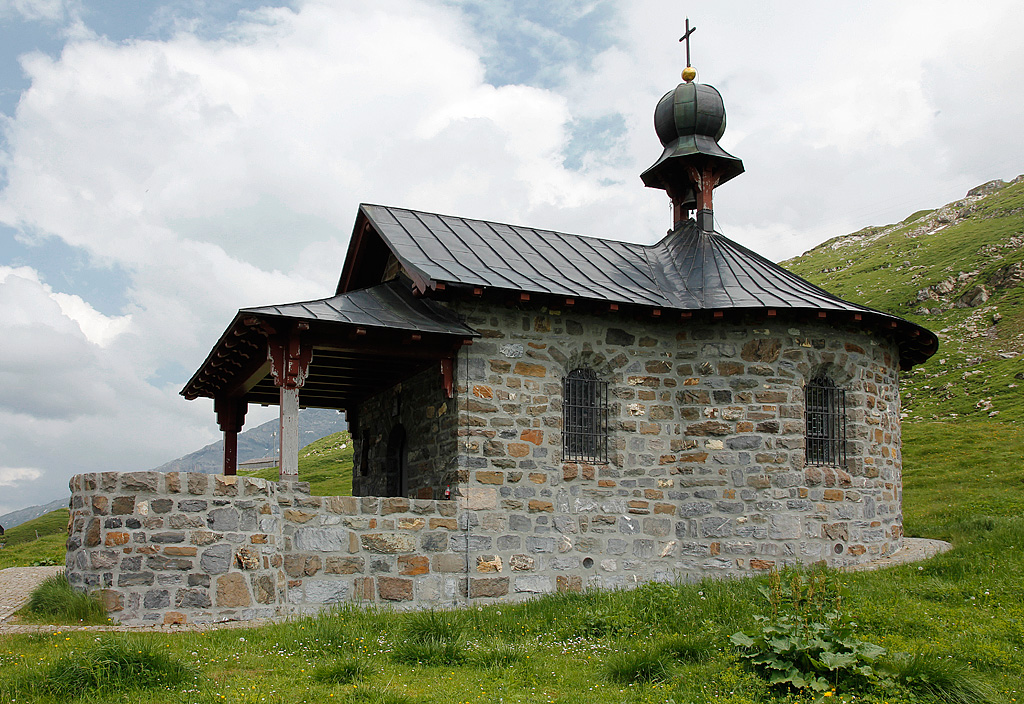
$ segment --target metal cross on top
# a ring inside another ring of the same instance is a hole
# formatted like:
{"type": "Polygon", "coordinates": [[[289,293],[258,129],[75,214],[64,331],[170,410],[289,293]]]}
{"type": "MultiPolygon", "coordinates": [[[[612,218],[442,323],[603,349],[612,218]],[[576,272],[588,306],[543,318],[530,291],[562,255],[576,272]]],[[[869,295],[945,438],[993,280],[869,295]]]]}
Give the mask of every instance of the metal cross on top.
{"type": "Polygon", "coordinates": [[[686,63],[687,67],[691,66],[690,55],[690,36],[696,29],[695,25],[693,28],[690,27],[688,18],[686,18],[686,33],[678,40],[681,42],[686,42],[686,63]]]}

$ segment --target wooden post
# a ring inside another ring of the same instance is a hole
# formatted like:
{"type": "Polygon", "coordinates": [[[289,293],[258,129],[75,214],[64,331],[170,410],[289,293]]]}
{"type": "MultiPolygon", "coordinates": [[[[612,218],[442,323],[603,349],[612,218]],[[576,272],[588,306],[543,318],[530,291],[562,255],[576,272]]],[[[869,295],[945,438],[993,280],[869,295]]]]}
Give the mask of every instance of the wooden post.
{"type": "Polygon", "coordinates": [[[247,403],[241,399],[233,398],[215,398],[214,403],[218,424],[224,435],[224,448],[223,473],[228,476],[235,475],[237,470],[237,435],[244,423],[244,419],[247,409],[247,403]]]}
{"type": "Polygon", "coordinates": [[[304,385],[312,358],[312,345],[302,345],[301,332],[308,329],[308,323],[298,323],[287,333],[273,336],[268,339],[268,357],[271,364],[271,374],[280,391],[279,450],[279,480],[298,480],[298,429],[299,389],[304,385]]]}
{"type": "Polygon", "coordinates": [[[298,468],[299,434],[298,429],[299,389],[281,386],[280,391],[279,453],[279,480],[285,480],[298,481],[298,468]]]}

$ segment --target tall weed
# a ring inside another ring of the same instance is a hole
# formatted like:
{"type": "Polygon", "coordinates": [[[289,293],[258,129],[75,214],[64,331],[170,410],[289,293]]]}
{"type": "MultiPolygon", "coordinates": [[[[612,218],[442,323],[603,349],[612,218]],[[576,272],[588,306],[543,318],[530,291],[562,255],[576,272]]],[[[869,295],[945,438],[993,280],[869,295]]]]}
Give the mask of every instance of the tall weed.
{"type": "Polygon", "coordinates": [[[24,609],[26,615],[51,622],[66,623],[102,624],[107,622],[107,615],[103,606],[95,595],[76,590],[69,583],[64,573],[61,572],[53,576],[46,578],[32,593],[24,609]]]}
{"type": "Polygon", "coordinates": [[[118,693],[126,690],[176,686],[194,678],[197,674],[194,668],[182,662],[163,651],[137,638],[107,638],[83,652],[65,655],[42,670],[42,687],[49,695],[62,698],[69,698],[87,692],[103,692],[118,693]]]}

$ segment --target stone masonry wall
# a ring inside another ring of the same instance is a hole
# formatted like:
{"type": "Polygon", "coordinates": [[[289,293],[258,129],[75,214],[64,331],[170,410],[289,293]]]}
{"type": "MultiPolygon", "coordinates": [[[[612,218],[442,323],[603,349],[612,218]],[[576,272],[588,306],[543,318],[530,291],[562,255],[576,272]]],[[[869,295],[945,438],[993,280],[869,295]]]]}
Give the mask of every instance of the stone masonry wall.
{"type": "Polygon", "coordinates": [[[277,501],[278,484],[259,479],[179,473],[138,472],[126,473],[79,474],[70,481],[72,496],[66,571],[70,584],[99,592],[113,619],[126,623],[177,623],[276,616],[286,599],[280,547],[281,521],[277,501]]]}
{"type": "Polygon", "coordinates": [[[776,319],[722,320],[701,324],[536,309],[490,308],[483,303],[458,307],[483,337],[458,353],[456,400],[446,400],[431,370],[365,405],[357,433],[379,431],[400,391],[400,416],[407,431],[410,462],[436,485],[442,465],[456,465],[456,500],[360,497],[313,497],[303,483],[285,485],[251,478],[153,472],[85,474],[72,479],[72,513],[66,574],[75,586],[99,590],[115,618],[126,623],[202,621],[304,613],[341,601],[380,602],[406,608],[517,600],[553,591],[630,587],[643,582],[750,574],[780,566],[822,560],[841,567],[892,553],[902,543],[900,431],[896,349],[891,342],[858,329],[776,319]],[[561,378],[584,364],[609,382],[610,457],[607,465],[561,462],[561,378]],[[804,466],[804,384],[823,371],[847,392],[848,461],[844,467],[804,466]]]}
{"type": "Polygon", "coordinates": [[[353,494],[360,496],[387,496],[387,455],[390,436],[396,426],[402,424],[406,433],[406,451],[407,497],[441,499],[444,495],[445,488],[456,481],[455,458],[457,447],[455,400],[446,398],[439,364],[373,397],[358,408],[358,426],[353,434],[354,445],[353,494]]]}
{"type": "Polygon", "coordinates": [[[699,324],[590,315],[566,311],[501,309],[461,304],[458,309],[485,338],[460,354],[460,482],[469,505],[478,510],[469,520],[507,526],[508,534],[471,556],[471,568],[516,576],[527,565],[537,592],[585,586],[620,587],[650,580],[698,578],[710,574],[743,574],[792,563],[822,560],[839,567],[893,552],[902,542],[899,407],[896,346],[868,333],[813,324],[761,319],[699,324]],[[610,383],[610,462],[604,466],[561,462],[561,380],[569,371],[585,364],[610,383]],[[804,467],[804,383],[823,369],[847,392],[849,461],[845,467],[804,467]]]}

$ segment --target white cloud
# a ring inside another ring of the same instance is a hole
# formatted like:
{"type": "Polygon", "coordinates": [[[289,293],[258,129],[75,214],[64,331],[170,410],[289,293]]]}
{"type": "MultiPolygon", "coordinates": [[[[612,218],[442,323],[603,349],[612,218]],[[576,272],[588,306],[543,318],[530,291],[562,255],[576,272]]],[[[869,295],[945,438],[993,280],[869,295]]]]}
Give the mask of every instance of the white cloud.
{"type": "MultiPolygon", "coordinates": [[[[150,468],[213,439],[217,432],[208,403],[183,401],[176,393],[239,307],[321,297],[333,293],[358,202],[377,202],[645,242],[659,240],[670,221],[665,193],[642,187],[638,175],[661,154],[650,119],[657,99],[676,84],[682,61],[676,5],[660,0],[619,3],[614,23],[601,27],[614,38],[594,60],[537,71],[545,85],[489,85],[484,66],[515,62],[500,42],[475,35],[459,7],[417,0],[344,3],[311,0],[244,13],[222,37],[199,35],[181,21],[169,39],[113,42],[95,36],[75,18],[74,4],[7,2],[0,10],[56,17],[63,6],[68,42],[60,55],[26,54],[21,63],[31,84],[2,126],[0,221],[29,239],[59,238],[97,262],[115,265],[131,278],[123,310],[99,312],[87,294],[68,286],[56,292],[30,267],[0,268],[0,455],[13,466],[39,467],[44,474],[32,491],[59,491],[75,471],[150,468]],[[608,142],[596,137],[571,171],[562,165],[575,124],[611,114],[626,129],[608,142]]],[[[725,234],[775,258],[795,255],[825,238],[948,200],[984,179],[1012,175],[1024,158],[1017,136],[1024,97],[1009,88],[1024,57],[1015,35],[1021,11],[1008,2],[985,3],[963,18],[944,5],[868,3],[858,14],[809,1],[785,6],[731,2],[708,5],[694,22],[694,64],[724,95],[731,122],[722,145],[744,160],[748,172],[716,192],[716,214],[725,234]],[[962,88],[970,83],[984,96],[976,102],[962,88]]],[[[541,25],[518,32],[564,54],[574,47],[541,25]]]]}
{"type": "Polygon", "coordinates": [[[0,0],[0,18],[7,16],[16,15],[26,20],[35,21],[61,22],[73,14],[73,8],[77,7],[78,3],[65,0],[0,0]]]}
{"type": "Polygon", "coordinates": [[[21,468],[0,466],[0,487],[5,487],[14,486],[21,483],[38,479],[43,474],[40,470],[32,468],[21,468]]]}
{"type": "MultiPolygon", "coordinates": [[[[14,268],[0,265],[0,288],[13,277],[24,280],[29,285],[21,287],[23,292],[33,287],[56,303],[63,315],[76,323],[79,329],[88,341],[100,347],[106,347],[120,334],[127,331],[131,325],[131,316],[106,316],[99,312],[77,295],[52,291],[51,287],[41,281],[38,272],[26,266],[14,268]]],[[[8,307],[0,316],[0,322],[9,325],[26,325],[44,323],[40,318],[31,316],[34,306],[30,306],[25,299],[8,301],[8,307]]]]}

